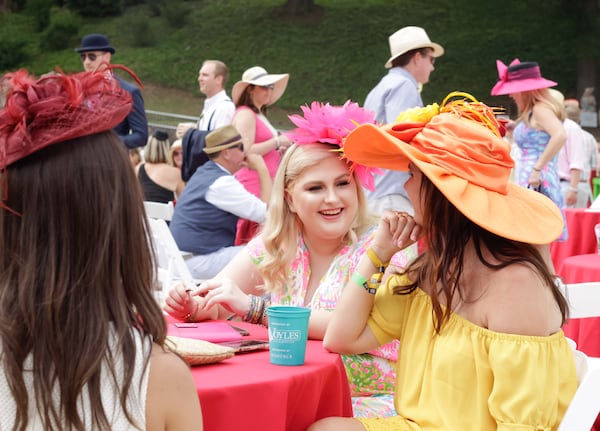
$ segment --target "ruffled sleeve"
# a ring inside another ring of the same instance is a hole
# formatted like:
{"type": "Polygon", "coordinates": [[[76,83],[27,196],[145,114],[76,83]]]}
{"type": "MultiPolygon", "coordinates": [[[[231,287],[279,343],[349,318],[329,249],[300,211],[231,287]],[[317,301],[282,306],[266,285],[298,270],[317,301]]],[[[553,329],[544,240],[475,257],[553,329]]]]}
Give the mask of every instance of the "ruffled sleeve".
{"type": "Polygon", "coordinates": [[[576,390],[577,380],[573,353],[562,333],[547,337],[522,337],[521,342],[515,342],[515,336],[498,336],[489,340],[489,362],[493,378],[491,382],[491,392],[489,398],[489,411],[498,424],[498,430],[515,431],[520,430],[550,431],[558,425],[576,390]]]}

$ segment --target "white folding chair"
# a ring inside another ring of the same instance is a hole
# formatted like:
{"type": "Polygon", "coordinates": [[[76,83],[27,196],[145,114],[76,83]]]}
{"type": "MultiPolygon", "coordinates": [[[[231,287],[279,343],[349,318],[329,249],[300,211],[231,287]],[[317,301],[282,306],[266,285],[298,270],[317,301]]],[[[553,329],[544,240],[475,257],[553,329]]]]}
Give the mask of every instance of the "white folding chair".
{"type": "Polygon", "coordinates": [[[171,221],[174,211],[174,206],[172,201],[165,203],[156,202],[148,201],[144,201],[144,205],[147,217],[157,219],[161,219],[167,221],[171,221]]]}
{"type": "Polygon", "coordinates": [[[157,258],[157,276],[162,289],[169,288],[174,282],[179,281],[183,282],[188,288],[194,288],[195,284],[191,274],[179,249],[164,219],[147,218],[149,224],[157,258]]]}
{"type": "MultiPolygon", "coordinates": [[[[578,372],[579,380],[578,388],[565,414],[557,431],[589,431],[600,412],[600,398],[597,393],[600,386],[600,358],[589,357],[578,351],[574,351],[579,368],[578,372]]],[[[562,290],[569,304],[570,318],[600,317],[600,282],[588,282],[563,285],[562,290]]]]}

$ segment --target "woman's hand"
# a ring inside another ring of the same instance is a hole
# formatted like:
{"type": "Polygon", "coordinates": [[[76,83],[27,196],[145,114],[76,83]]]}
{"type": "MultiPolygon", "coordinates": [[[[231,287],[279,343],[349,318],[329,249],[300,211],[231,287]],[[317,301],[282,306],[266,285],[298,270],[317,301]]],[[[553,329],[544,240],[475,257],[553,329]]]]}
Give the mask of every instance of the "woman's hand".
{"type": "Polygon", "coordinates": [[[530,174],[529,178],[528,179],[528,185],[532,187],[530,188],[536,189],[541,183],[541,171],[539,170],[533,169],[530,174]]]}
{"type": "Polygon", "coordinates": [[[279,135],[277,139],[278,139],[279,147],[279,152],[284,153],[293,143],[294,142],[290,141],[288,137],[284,135],[279,135]]]}
{"type": "Polygon", "coordinates": [[[212,279],[202,283],[194,294],[202,296],[205,301],[205,307],[209,308],[217,305],[221,306],[230,312],[242,317],[246,315],[250,309],[251,301],[250,295],[244,293],[235,282],[228,278],[221,278],[219,279],[212,279]]]}
{"type": "Polygon", "coordinates": [[[405,248],[414,243],[418,240],[421,234],[421,227],[417,225],[413,217],[409,214],[405,212],[386,210],[382,215],[377,229],[375,235],[372,246],[384,255],[392,255],[398,251],[405,248]]]}
{"type": "Polygon", "coordinates": [[[206,304],[206,300],[201,297],[193,297],[188,289],[182,284],[178,284],[174,288],[170,290],[168,295],[165,300],[165,304],[163,310],[172,316],[179,320],[186,321],[198,321],[217,318],[218,308],[210,309],[206,304]]]}

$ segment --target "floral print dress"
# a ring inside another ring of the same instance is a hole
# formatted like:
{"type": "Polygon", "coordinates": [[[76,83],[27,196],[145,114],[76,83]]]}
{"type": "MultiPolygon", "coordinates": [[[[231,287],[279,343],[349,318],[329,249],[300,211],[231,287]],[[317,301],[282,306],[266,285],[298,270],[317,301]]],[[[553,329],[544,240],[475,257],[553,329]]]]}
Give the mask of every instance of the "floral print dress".
{"type": "MultiPolygon", "coordinates": [[[[550,135],[545,131],[529,127],[522,121],[516,125],[513,134],[514,142],[519,147],[520,153],[520,158],[515,164],[515,181],[521,186],[527,188],[529,177],[537,161],[545,149],[550,139],[550,135]]],[[[560,208],[563,213],[563,219],[565,218],[564,213],[565,204],[558,173],[558,156],[555,156],[540,172],[541,187],[540,191],[549,198],[560,208]]],[[[566,223],[561,237],[557,240],[562,241],[567,239],[566,223]]]]}
{"type": "MultiPolygon", "coordinates": [[[[342,355],[351,391],[354,417],[381,417],[395,415],[393,400],[395,381],[395,363],[397,359],[399,341],[394,341],[368,353],[357,355],[342,355]]],[[[313,296],[307,304],[312,310],[333,310],[337,303],[345,286],[356,268],[360,259],[374,238],[375,226],[354,244],[346,244],[334,258],[327,272],[321,280],[313,296]]],[[[302,236],[298,236],[297,255],[288,270],[289,283],[284,291],[271,293],[271,304],[305,306],[305,298],[311,273],[309,252],[304,243],[302,236]]],[[[247,250],[254,263],[258,265],[264,255],[264,244],[259,234],[247,246],[247,250]]],[[[395,265],[404,264],[413,257],[414,253],[401,251],[395,255],[393,261],[395,265]]]]}

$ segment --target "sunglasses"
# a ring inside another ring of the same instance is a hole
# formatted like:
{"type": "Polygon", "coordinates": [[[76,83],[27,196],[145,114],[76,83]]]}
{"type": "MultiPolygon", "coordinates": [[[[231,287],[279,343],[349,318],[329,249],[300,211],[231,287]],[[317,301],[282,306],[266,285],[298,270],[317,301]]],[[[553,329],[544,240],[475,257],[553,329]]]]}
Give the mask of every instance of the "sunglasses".
{"type": "Polygon", "coordinates": [[[234,148],[235,148],[239,150],[240,151],[244,152],[244,146],[243,144],[239,144],[233,147],[234,148]]]}
{"type": "Polygon", "coordinates": [[[433,56],[429,54],[420,54],[424,57],[428,57],[429,58],[432,65],[434,65],[436,61],[436,58],[433,56]]]}
{"type": "Polygon", "coordinates": [[[84,52],[80,54],[80,58],[83,63],[86,59],[86,58],[90,58],[88,59],[93,62],[94,61],[100,56],[102,56],[105,54],[98,54],[90,52],[84,52]]]}
{"type": "Polygon", "coordinates": [[[182,151],[174,151],[173,153],[173,157],[180,156],[182,155],[182,151]]]}
{"type": "Polygon", "coordinates": [[[275,86],[274,84],[268,84],[270,85],[266,85],[260,86],[265,89],[274,90],[275,86]]]}

